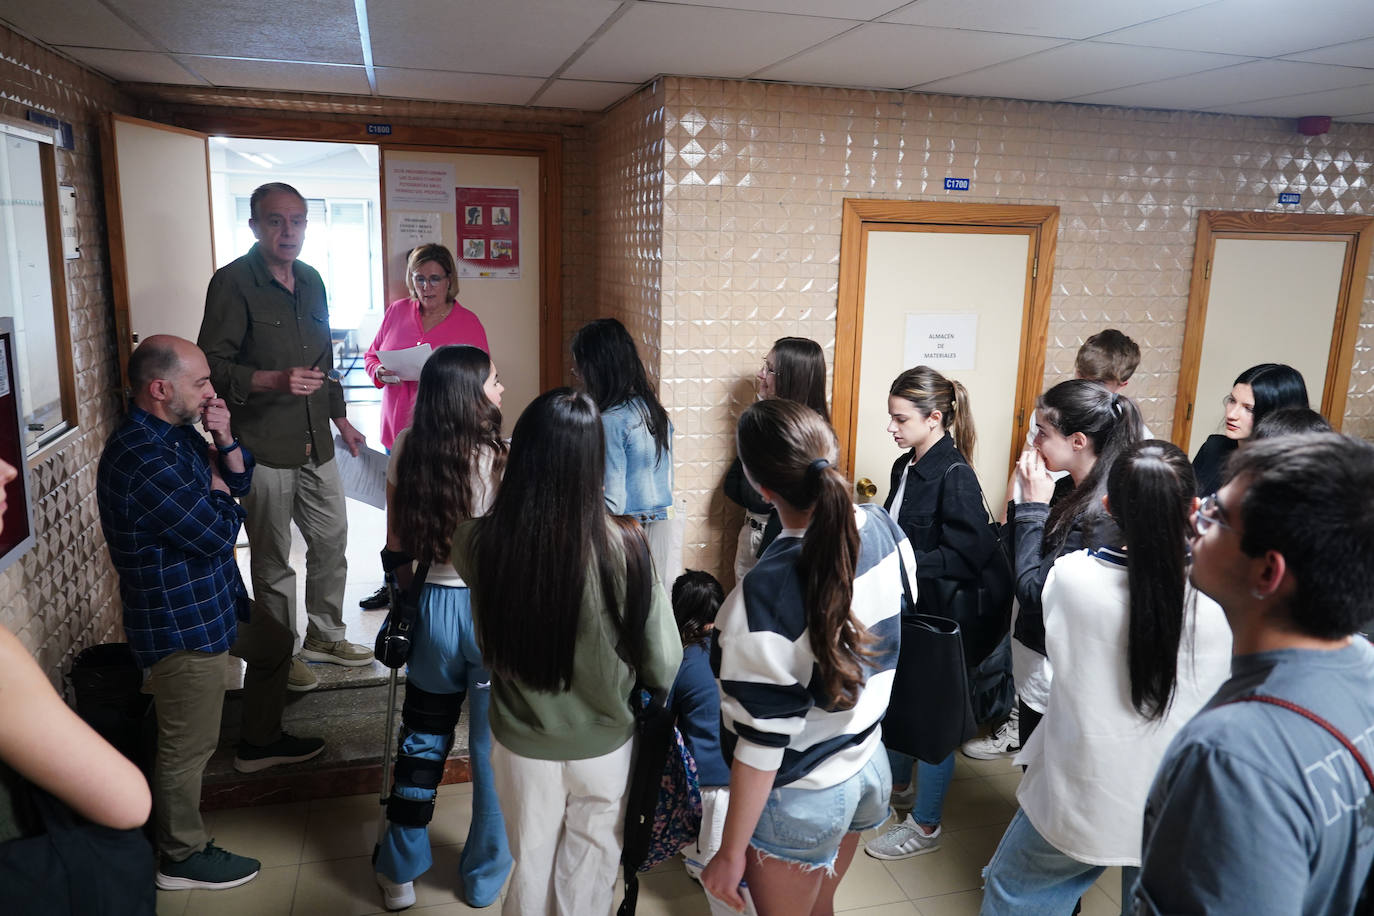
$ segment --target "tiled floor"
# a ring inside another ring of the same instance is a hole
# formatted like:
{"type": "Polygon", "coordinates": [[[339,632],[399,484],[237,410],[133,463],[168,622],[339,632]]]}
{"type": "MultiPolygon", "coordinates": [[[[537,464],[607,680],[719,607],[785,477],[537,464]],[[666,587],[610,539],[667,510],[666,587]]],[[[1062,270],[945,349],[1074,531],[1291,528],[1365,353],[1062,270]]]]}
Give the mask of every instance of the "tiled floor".
{"type": "MultiPolygon", "coordinates": [[[[356,916],[384,913],[369,858],[377,835],[378,805],[375,795],[210,812],[205,820],[218,846],[261,859],[264,870],[252,883],[226,891],[158,892],[158,916],[215,916],[220,913],[259,916],[356,916]]],[[[1020,776],[1010,761],[972,761],[960,756],[945,808],[943,846],[932,854],[886,863],[859,852],[838,891],[837,911],[864,916],[959,916],[977,913],[981,897],[979,872],[991,855],[1015,807],[1014,792],[1020,776]]],[[[497,911],[495,906],[481,912],[467,907],[458,896],[457,862],[470,817],[470,785],[443,786],[431,830],[435,866],[416,883],[418,902],[410,912],[432,916],[497,911]]],[[[676,862],[668,862],[643,876],[638,911],[642,916],[705,916],[709,911],[701,891],[676,862]]],[[[1119,870],[1110,869],[1084,899],[1084,916],[1113,916],[1119,912],[1119,870]]]]}

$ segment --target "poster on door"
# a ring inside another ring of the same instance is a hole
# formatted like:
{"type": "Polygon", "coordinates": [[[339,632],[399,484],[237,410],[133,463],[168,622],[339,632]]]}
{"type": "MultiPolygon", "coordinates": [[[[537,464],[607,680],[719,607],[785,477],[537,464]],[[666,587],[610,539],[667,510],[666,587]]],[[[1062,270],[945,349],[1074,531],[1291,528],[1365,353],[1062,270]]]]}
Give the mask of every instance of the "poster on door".
{"type": "Polygon", "coordinates": [[[520,277],[520,253],[519,246],[520,192],[519,188],[457,187],[455,191],[457,223],[460,245],[457,254],[459,278],[496,278],[515,279],[520,277]]]}

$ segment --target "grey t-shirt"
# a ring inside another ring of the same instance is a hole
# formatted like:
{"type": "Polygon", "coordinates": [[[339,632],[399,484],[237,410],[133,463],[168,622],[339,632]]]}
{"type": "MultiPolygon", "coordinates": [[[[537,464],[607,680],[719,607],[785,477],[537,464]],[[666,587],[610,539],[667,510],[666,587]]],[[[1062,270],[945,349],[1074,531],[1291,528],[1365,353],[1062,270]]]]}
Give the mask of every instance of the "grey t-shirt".
{"type": "Polygon", "coordinates": [[[1158,771],[1145,809],[1143,869],[1132,912],[1139,914],[1258,914],[1327,916],[1350,913],[1374,860],[1374,821],[1369,786],[1358,765],[1328,732],[1294,712],[1263,703],[1245,702],[1217,707],[1240,696],[1258,692],[1289,700],[1318,713],[1346,735],[1374,766],[1374,646],[1358,635],[1350,646],[1336,651],[1278,650],[1234,658],[1231,677],[1203,710],[1175,737],[1158,771]]]}

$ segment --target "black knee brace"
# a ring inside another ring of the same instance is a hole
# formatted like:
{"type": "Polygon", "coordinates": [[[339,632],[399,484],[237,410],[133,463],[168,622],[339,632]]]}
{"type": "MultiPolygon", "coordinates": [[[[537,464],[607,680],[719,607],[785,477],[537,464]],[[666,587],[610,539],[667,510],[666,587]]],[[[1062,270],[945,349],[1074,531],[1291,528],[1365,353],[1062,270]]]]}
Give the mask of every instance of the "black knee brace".
{"type": "MultiPolygon", "coordinates": [[[[408,682],[401,718],[407,730],[413,732],[437,735],[444,738],[438,760],[398,754],[394,770],[394,782],[422,789],[436,790],[441,780],[446,760],[453,743],[455,726],[458,720],[464,693],[441,694],[429,693],[408,682]]],[[[399,797],[393,791],[387,799],[387,818],[393,823],[404,826],[424,827],[432,820],[435,804],[433,799],[424,801],[399,797]]]]}

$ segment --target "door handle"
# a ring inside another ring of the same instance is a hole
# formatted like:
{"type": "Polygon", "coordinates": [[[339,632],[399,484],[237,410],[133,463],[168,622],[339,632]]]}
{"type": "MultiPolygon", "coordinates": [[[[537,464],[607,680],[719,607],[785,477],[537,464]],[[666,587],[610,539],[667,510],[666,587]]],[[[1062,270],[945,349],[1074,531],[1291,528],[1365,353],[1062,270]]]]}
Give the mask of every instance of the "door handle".
{"type": "Polygon", "coordinates": [[[869,479],[865,477],[858,480],[854,485],[858,503],[866,503],[870,502],[877,492],[876,485],[869,479]]]}

